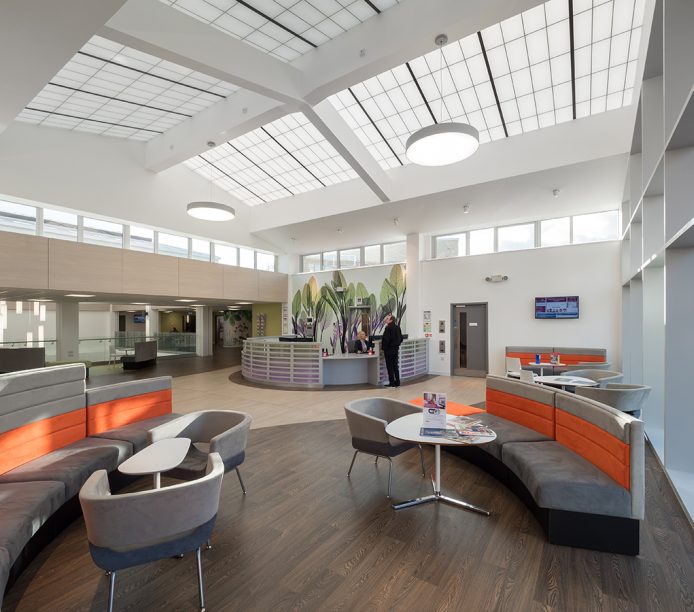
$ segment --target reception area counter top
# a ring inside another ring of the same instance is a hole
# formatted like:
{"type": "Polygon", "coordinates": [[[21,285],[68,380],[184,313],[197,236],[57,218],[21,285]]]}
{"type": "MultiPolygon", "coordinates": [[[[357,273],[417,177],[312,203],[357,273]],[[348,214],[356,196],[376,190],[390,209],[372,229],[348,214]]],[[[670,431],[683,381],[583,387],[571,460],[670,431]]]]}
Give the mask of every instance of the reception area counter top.
{"type": "MultiPolygon", "coordinates": [[[[279,340],[276,336],[245,339],[242,354],[242,374],[247,380],[274,386],[287,386],[303,388],[321,388],[325,386],[370,384],[376,386],[386,383],[388,379],[384,359],[380,351],[380,341],[375,342],[375,353],[371,355],[346,353],[325,357],[321,355],[322,348],[319,342],[312,342],[279,340]]],[[[400,369],[402,381],[418,377],[426,374],[428,365],[428,341],[424,338],[403,340],[400,351],[400,369]]]]}

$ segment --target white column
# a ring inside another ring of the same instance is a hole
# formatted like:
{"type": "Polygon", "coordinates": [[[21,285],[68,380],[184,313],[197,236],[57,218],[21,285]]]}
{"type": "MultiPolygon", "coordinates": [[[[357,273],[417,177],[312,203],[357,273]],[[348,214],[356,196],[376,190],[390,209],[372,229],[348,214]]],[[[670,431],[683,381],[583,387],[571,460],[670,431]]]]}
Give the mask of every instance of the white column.
{"type": "Polygon", "coordinates": [[[405,331],[409,334],[410,338],[422,337],[423,333],[422,326],[423,321],[421,293],[420,250],[420,235],[416,233],[406,235],[406,303],[407,303],[405,331]]]}
{"type": "Polygon", "coordinates": [[[56,302],[56,331],[57,349],[56,359],[60,361],[78,360],[79,356],[79,302],[56,302]]]}
{"type": "Polygon", "coordinates": [[[212,323],[213,315],[213,309],[207,306],[200,306],[196,308],[196,354],[199,356],[208,356],[213,354],[213,327],[212,323]]]}
{"type": "Polygon", "coordinates": [[[155,337],[159,332],[159,311],[154,309],[151,305],[147,305],[145,309],[146,313],[146,333],[147,337],[155,337]]]}

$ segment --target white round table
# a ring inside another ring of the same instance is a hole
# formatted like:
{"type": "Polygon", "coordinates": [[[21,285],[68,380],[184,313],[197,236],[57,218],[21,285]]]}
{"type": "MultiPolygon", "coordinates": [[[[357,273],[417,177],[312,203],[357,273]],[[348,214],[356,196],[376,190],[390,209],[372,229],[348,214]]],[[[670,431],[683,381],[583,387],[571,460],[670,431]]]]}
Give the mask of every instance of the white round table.
{"type": "Polygon", "coordinates": [[[538,383],[553,386],[559,386],[564,390],[566,386],[577,387],[593,387],[598,386],[597,382],[587,378],[571,376],[558,375],[556,376],[541,376],[535,377],[534,381],[538,383]]]}
{"type": "Polygon", "coordinates": [[[153,474],[154,488],[160,488],[160,473],[172,469],[180,464],[185,457],[190,446],[191,440],[187,438],[172,438],[156,441],[124,462],[117,468],[121,473],[131,475],[140,475],[153,474]]]}
{"type": "Polygon", "coordinates": [[[567,365],[563,363],[540,362],[540,363],[533,361],[529,361],[531,362],[527,362],[527,365],[532,366],[540,366],[540,376],[543,376],[544,372],[544,367],[563,367],[567,365]]]}
{"type": "MultiPolygon", "coordinates": [[[[419,431],[423,426],[423,415],[419,413],[414,413],[392,421],[386,427],[386,434],[401,440],[421,444],[428,444],[434,446],[435,452],[435,474],[432,478],[433,494],[399,503],[393,504],[393,508],[397,510],[431,502],[441,502],[489,516],[490,512],[467,502],[441,494],[441,446],[465,446],[490,442],[496,438],[496,434],[491,438],[486,438],[482,441],[460,442],[441,437],[421,436],[419,431]]],[[[447,415],[447,421],[454,419],[454,415],[447,415]]]]}

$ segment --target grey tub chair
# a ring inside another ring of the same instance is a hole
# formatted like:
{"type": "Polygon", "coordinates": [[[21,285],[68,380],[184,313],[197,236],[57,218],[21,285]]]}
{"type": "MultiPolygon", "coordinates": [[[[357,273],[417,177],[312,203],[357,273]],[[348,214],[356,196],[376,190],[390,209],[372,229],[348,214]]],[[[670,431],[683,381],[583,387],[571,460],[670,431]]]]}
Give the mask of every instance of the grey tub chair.
{"type": "Polygon", "coordinates": [[[252,417],[246,413],[222,410],[207,410],[187,414],[149,430],[148,435],[150,443],[166,438],[185,437],[191,439],[191,447],[183,462],[164,475],[183,480],[189,480],[198,478],[205,473],[209,453],[219,453],[224,465],[225,473],[235,469],[244,495],[246,491],[238,466],[245,460],[245,450],[252,417]]]}
{"type": "Polygon", "coordinates": [[[209,538],[214,526],[218,509],[224,468],[221,458],[217,453],[210,453],[208,460],[206,474],[200,479],[163,488],[111,496],[106,470],[100,470],[91,475],[80,491],[79,498],[85,521],[91,555],[96,565],[110,573],[108,612],[113,610],[116,574],[119,570],[196,550],[200,610],[204,611],[204,592],[202,576],[201,547],[209,538]]]}
{"type": "MultiPolygon", "coordinates": [[[[604,388],[609,383],[616,383],[622,380],[623,376],[622,372],[598,369],[587,368],[580,370],[573,370],[566,375],[586,378],[597,382],[600,388],[604,388]]],[[[570,390],[568,386],[566,390],[570,390]]]]}
{"type": "Polygon", "coordinates": [[[577,388],[575,394],[586,397],[615,408],[623,412],[630,414],[636,418],[640,418],[643,406],[651,390],[650,386],[613,383],[608,383],[605,388],[577,388]]]}
{"type": "Polygon", "coordinates": [[[386,434],[385,429],[388,423],[406,415],[416,413],[421,413],[421,409],[408,403],[388,398],[376,397],[352,401],[345,405],[345,411],[347,422],[352,438],[352,445],[355,450],[348,472],[349,479],[358,453],[363,453],[375,456],[377,462],[379,457],[386,458],[389,462],[389,468],[387,498],[390,498],[392,478],[392,458],[413,448],[419,448],[422,471],[422,476],[426,475],[421,445],[400,441],[386,434]]]}

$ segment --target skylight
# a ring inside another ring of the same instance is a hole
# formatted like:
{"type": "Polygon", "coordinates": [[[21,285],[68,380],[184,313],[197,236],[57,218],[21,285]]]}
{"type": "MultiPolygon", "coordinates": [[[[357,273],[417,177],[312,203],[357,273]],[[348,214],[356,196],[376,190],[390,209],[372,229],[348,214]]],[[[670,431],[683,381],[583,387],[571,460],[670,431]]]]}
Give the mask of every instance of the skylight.
{"type": "Polygon", "coordinates": [[[227,34],[250,44],[284,61],[290,61],[365,21],[379,13],[397,4],[399,0],[243,0],[239,1],[199,0],[160,0],[166,4],[218,29],[227,34]]]}
{"type": "Polygon", "coordinates": [[[302,113],[294,113],[252,131],[184,162],[188,166],[247,204],[251,206],[287,197],[356,178],[356,173],[302,113]]]}
{"type": "Polygon", "coordinates": [[[330,101],[384,170],[406,163],[405,144],[410,134],[422,127],[441,121],[462,121],[478,128],[483,143],[553,125],[578,118],[631,104],[643,15],[643,0],[573,0],[575,102],[572,82],[571,23],[568,0],[551,0],[525,12],[444,47],[445,63],[437,50],[360,83],[331,97],[330,101]]]}
{"type": "Polygon", "coordinates": [[[95,35],[29,104],[17,117],[19,121],[139,140],[148,140],[187,119],[237,90],[233,85],[116,43],[95,35]]]}

